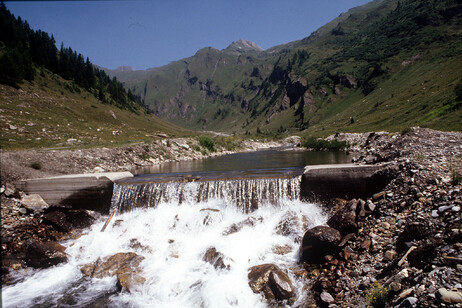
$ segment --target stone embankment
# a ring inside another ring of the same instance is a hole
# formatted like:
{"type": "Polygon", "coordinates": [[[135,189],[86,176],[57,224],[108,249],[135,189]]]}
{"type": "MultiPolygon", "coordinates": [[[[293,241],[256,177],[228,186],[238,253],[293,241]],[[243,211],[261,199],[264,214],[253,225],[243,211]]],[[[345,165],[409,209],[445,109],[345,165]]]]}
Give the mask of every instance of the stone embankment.
{"type": "MultiPolygon", "coordinates": [[[[301,267],[296,273],[300,276],[307,277],[306,289],[313,291],[311,300],[307,300],[306,307],[365,307],[370,304],[366,295],[376,288],[388,288],[383,300],[390,307],[462,307],[462,228],[461,217],[462,195],[461,191],[462,159],[462,134],[414,128],[402,133],[339,134],[331,137],[351,142],[355,161],[368,164],[387,162],[395,166],[396,171],[390,183],[382,190],[366,198],[349,200],[333,199],[326,208],[330,215],[328,226],[315,228],[306,232],[301,245],[301,267]],[[315,251],[316,255],[308,252],[315,251]]],[[[376,307],[380,307],[381,300],[375,292],[376,307]]]]}

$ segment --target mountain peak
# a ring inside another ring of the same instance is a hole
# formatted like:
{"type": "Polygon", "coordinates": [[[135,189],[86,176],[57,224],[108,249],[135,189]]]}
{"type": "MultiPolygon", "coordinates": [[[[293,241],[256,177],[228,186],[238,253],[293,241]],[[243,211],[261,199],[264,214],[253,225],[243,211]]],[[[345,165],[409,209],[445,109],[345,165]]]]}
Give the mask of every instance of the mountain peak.
{"type": "Polygon", "coordinates": [[[114,71],[119,72],[131,72],[135,70],[130,66],[121,66],[117,67],[114,71]]]}
{"type": "Polygon", "coordinates": [[[263,48],[252,42],[246,40],[240,39],[239,40],[231,43],[227,48],[223,49],[224,52],[226,52],[235,54],[239,54],[251,52],[259,52],[263,51],[263,48]]]}

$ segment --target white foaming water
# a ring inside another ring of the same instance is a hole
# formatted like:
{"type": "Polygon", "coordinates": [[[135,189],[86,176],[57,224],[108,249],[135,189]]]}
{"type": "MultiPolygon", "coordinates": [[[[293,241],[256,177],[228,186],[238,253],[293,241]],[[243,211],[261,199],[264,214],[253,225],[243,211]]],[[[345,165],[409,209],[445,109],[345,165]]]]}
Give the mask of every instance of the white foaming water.
{"type": "Polygon", "coordinates": [[[112,206],[117,209],[121,213],[141,207],[154,207],[163,202],[174,202],[178,203],[205,202],[210,199],[221,199],[227,204],[231,204],[246,213],[256,210],[260,204],[267,202],[274,204],[278,204],[280,200],[286,199],[293,200],[298,200],[300,195],[300,185],[301,177],[282,177],[280,178],[236,179],[226,179],[192,182],[175,182],[157,183],[155,182],[126,184],[120,185],[115,183],[112,201],[112,206]]]}
{"type": "MultiPolygon", "coordinates": [[[[84,306],[179,307],[266,307],[265,303],[260,294],[254,294],[248,284],[248,270],[251,266],[267,263],[273,263],[286,270],[298,262],[299,240],[306,229],[326,222],[326,218],[315,205],[292,200],[282,199],[277,206],[265,204],[249,215],[234,206],[229,206],[224,199],[210,199],[204,202],[184,202],[180,205],[176,202],[161,202],[154,208],[139,209],[116,216],[104,233],[100,232],[103,222],[96,223],[81,238],[65,243],[70,262],[44,270],[18,273],[29,276],[22,282],[3,288],[3,307],[55,306],[76,307],[84,306]],[[83,276],[79,269],[84,265],[120,252],[134,252],[145,257],[139,266],[143,269],[139,274],[146,279],[145,283],[128,292],[116,292],[116,278],[92,279],[83,276]],[[209,247],[214,247],[225,256],[224,262],[230,269],[216,269],[202,258],[209,247]],[[273,253],[275,246],[290,246],[292,251],[284,255],[273,253]],[[238,232],[228,233],[232,225],[248,220],[250,216],[252,223],[244,224],[238,232]],[[286,219],[285,228],[291,230],[289,235],[280,235],[280,224],[286,219]],[[132,239],[136,239],[144,248],[134,249],[129,246],[132,239]],[[114,220],[123,220],[120,224],[114,225],[114,220]]],[[[291,276],[300,298],[303,284],[291,276]]]]}

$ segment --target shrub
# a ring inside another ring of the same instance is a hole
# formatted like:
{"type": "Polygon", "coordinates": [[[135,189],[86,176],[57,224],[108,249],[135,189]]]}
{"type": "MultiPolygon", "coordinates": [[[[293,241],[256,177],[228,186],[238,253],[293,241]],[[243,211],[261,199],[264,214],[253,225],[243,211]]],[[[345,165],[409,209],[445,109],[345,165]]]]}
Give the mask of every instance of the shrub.
{"type": "Polygon", "coordinates": [[[401,135],[405,135],[411,132],[413,130],[409,127],[404,128],[401,132],[401,135]]]}
{"type": "Polygon", "coordinates": [[[31,163],[30,167],[34,169],[39,170],[42,168],[41,164],[38,162],[35,162],[31,163]]]}
{"type": "Polygon", "coordinates": [[[425,154],[420,153],[416,153],[414,156],[414,159],[417,161],[424,161],[426,158],[425,154]]]}
{"type": "Polygon", "coordinates": [[[344,141],[340,141],[336,139],[330,141],[322,139],[317,139],[313,137],[312,138],[304,139],[302,142],[302,146],[306,148],[308,148],[319,151],[321,150],[334,151],[339,151],[348,148],[349,146],[348,142],[344,141]]]}
{"type": "Polygon", "coordinates": [[[201,146],[207,149],[212,152],[216,151],[215,150],[215,144],[213,140],[213,139],[208,136],[201,135],[203,136],[199,136],[198,139],[201,146]]]}
{"type": "Polygon", "coordinates": [[[462,173],[459,172],[455,170],[452,170],[451,175],[452,175],[452,179],[451,181],[452,185],[457,185],[461,183],[462,183],[462,173]]]}
{"type": "Polygon", "coordinates": [[[371,286],[367,293],[366,297],[369,302],[370,306],[376,308],[382,308],[386,307],[386,305],[388,298],[388,289],[376,281],[371,285],[371,286]]]}
{"type": "Polygon", "coordinates": [[[456,101],[462,101],[462,78],[456,85],[454,89],[454,92],[456,96],[456,101]]]}

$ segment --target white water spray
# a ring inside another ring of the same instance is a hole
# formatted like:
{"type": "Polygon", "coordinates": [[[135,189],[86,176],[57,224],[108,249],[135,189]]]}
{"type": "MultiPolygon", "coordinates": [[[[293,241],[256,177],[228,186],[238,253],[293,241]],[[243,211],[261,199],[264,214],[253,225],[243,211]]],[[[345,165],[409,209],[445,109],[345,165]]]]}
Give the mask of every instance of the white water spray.
{"type": "MultiPolygon", "coordinates": [[[[197,199],[197,183],[188,183],[184,188],[182,202],[171,193],[171,198],[159,198],[154,207],[141,208],[133,207],[128,211],[115,217],[104,233],[99,232],[104,221],[97,222],[79,238],[65,243],[69,257],[69,263],[43,270],[21,271],[17,275],[28,275],[24,281],[3,289],[3,307],[58,306],[78,307],[99,305],[118,307],[122,306],[139,307],[266,307],[265,302],[261,295],[253,293],[248,284],[247,271],[252,266],[271,262],[286,270],[298,262],[299,241],[306,229],[324,223],[326,218],[315,205],[301,202],[290,196],[277,196],[278,204],[260,203],[250,214],[227,195],[207,193],[207,198],[197,199]],[[129,292],[116,292],[115,278],[85,278],[79,269],[84,265],[120,252],[134,252],[146,258],[140,264],[142,270],[139,274],[145,278],[145,282],[129,292]],[[224,261],[230,269],[217,269],[202,259],[209,247],[213,247],[225,256],[224,261]],[[287,254],[275,254],[277,247],[289,247],[287,254]],[[135,238],[141,245],[137,248],[130,244],[135,238]]],[[[124,200],[130,199],[134,201],[141,196],[126,187],[124,200]]],[[[301,283],[288,272],[297,289],[299,298],[303,296],[301,283]]],[[[171,185],[169,189],[175,191],[178,187],[171,185]]],[[[227,187],[213,191],[227,191],[227,187]]]]}

